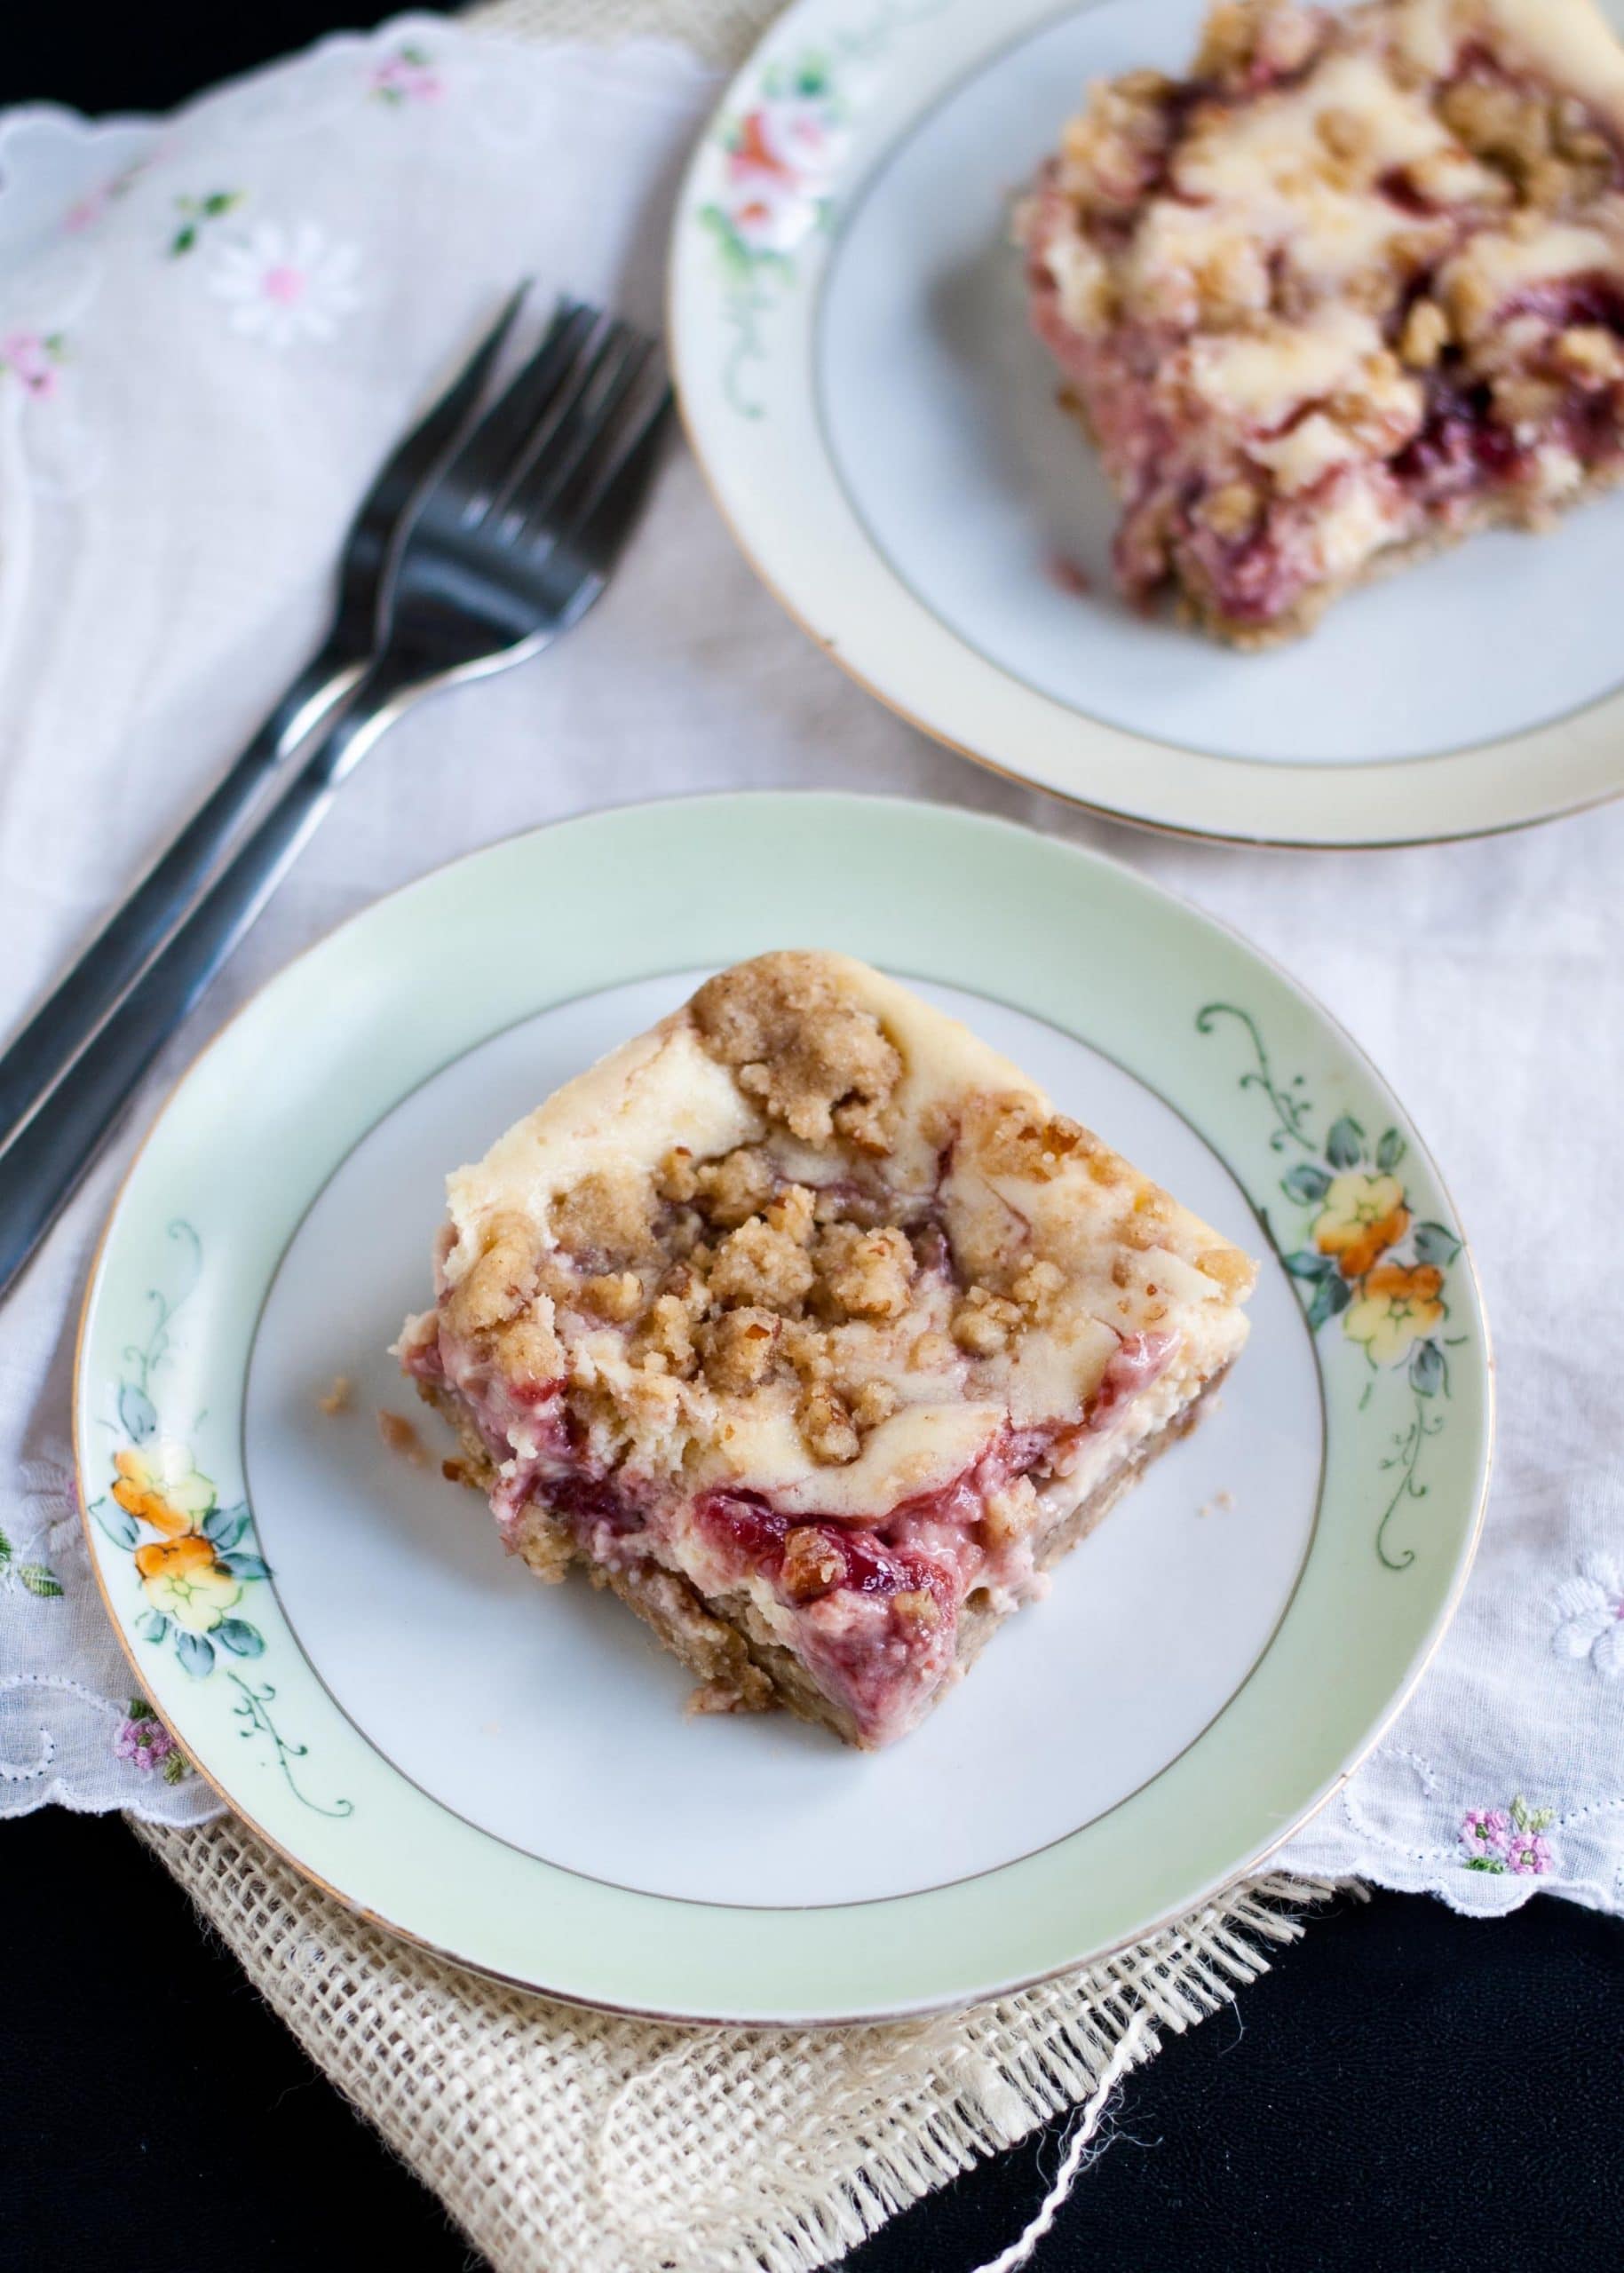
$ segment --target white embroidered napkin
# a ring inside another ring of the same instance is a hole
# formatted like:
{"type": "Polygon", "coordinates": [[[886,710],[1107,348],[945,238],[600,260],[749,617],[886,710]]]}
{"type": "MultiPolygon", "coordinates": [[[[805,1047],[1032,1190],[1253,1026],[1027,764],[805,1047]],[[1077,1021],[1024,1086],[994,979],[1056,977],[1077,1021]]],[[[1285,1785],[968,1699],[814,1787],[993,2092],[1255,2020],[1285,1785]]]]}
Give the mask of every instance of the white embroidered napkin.
{"type": "MultiPolygon", "coordinates": [[[[653,321],[670,188],[716,83],[682,51],[641,43],[614,53],[504,44],[431,19],[404,19],[214,93],[167,123],[90,129],[58,112],[24,110],[0,122],[0,855],[17,1009],[46,984],[247,731],[314,639],[337,536],[380,453],[517,273],[607,297],[653,321]]],[[[1389,1072],[1445,1164],[1477,1255],[1501,1353],[1501,1444],[1484,1548],[1461,1615],[1412,1705],[1342,1796],[1287,1851],[1293,1868],[1436,1891],[1462,1910],[1503,1910],[1543,1887],[1605,1908],[1624,1898],[1624,1524],[1613,1352],[1624,1343],[1624,1298],[1609,1225],[1624,992],[1618,894],[1624,816],[1616,810],[1502,842],[1390,855],[1275,857],[1160,843],[1088,823],[927,745],[847,683],[755,586],[685,461],[675,462],[610,598],[553,659],[411,717],[360,778],[154,1083],[139,1123],[171,1076],[256,981],[343,915],[441,858],[549,816],[678,787],[831,781],[956,798],[1104,844],[1240,923],[1325,998],[1389,1072]]],[[[69,1501],[66,1418],[72,1316],[91,1244],[134,1129],[97,1173],[7,1308],[0,1378],[0,1812],[54,1800],[194,1824],[212,1803],[131,1694],[90,1584],[69,1501]]]]}

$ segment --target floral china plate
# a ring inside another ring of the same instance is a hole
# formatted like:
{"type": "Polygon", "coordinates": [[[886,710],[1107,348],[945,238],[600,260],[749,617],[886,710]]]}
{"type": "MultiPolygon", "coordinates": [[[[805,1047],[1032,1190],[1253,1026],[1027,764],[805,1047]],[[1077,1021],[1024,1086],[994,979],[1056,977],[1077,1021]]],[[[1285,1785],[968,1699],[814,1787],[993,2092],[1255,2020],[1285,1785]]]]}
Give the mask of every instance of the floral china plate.
{"type": "Polygon", "coordinates": [[[75,1399],[79,1471],[94,1568],[139,1683],[186,1757],[278,1849],[348,1905],[469,1965],[577,2001],[681,2017],[787,2023],[902,2014],[956,2003],[1073,1966],[1190,1909],[1277,1845],[1340,1785],[1393,1713],[1440,1637],[1473,1552],[1489,1459],[1490,1379],[1485,1320],[1449,1199],[1405,1115],[1346,1037],[1284,976],[1228,931],[1117,865],[1002,823],[947,809],[832,795],[704,797],[601,813],[495,845],[378,903],[281,973],[193,1066],[133,1167],[107,1231],[84,1309],[75,1399]],[[611,1600],[578,1583],[546,1589],[503,1553],[481,1501],[440,1477],[439,1423],[411,1398],[386,1347],[425,1295],[446,1174],[575,1071],[684,998],[706,970],[786,943],[843,947],[907,978],[1029,1069],[1056,1097],[1262,1262],[1250,1342],[1216,1411],[1058,1571],[1050,1596],[1012,1624],[921,1730],[866,1756],[781,1716],[685,1717],[685,1676],[611,1600]]]}
{"type": "Polygon", "coordinates": [[[695,155],[679,201],[670,257],[670,338],[686,429],[723,511],[762,577],[814,638],[875,694],[940,741],[998,770],[1141,825],[1232,839],[1332,846],[1424,842],[1504,829],[1572,811],[1624,791],[1624,676],[1605,593],[1624,555],[1624,493],[1579,511],[1547,536],[1496,532],[1343,599],[1309,638],[1263,654],[1236,654],[1165,621],[1141,618],[1114,594],[1108,558],[1114,509],[1086,444],[1056,404],[1053,364],[1027,329],[1021,258],[1009,242],[1009,210],[1091,78],[1141,66],[1187,67],[1205,0],[802,0],[780,17],[730,90],[695,155]]]}

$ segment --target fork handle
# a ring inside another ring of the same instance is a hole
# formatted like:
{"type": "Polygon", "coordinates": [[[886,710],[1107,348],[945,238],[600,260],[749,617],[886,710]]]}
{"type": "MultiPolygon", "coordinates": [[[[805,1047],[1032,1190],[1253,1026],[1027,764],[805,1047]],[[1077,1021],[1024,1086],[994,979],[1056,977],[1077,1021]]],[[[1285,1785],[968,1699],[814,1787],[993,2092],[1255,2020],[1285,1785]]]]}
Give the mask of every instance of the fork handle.
{"type": "Polygon", "coordinates": [[[172,931],[226,848],[268,777],[350,688],[364,666],[349,646],[334,638],[301,672],[273,708],[240,756],[0,1057],[0,1147],[4,1146],[68,1068],[172,931]]]}
{"type": "Polygon", "coordinates": [[[383,663],[364,670],[346,709],[80,1056],[0,1154],[0,1297],[4,1297],[106,1141],[154,1059],[250,927],[332,803],[341,781],[400,710],[416,684],[383,663]]]}

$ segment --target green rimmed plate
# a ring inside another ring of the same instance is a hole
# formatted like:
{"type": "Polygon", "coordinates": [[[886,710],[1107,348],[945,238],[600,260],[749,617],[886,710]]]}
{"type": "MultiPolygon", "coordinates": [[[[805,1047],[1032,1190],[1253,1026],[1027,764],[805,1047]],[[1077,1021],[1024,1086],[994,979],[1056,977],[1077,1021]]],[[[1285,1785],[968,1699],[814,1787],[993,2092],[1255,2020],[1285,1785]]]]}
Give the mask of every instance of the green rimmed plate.
{"type": "Polygon", "coordinates": [[[1624,792],[1624,688],[1604,592],[1624,547],[1624,494],[1588,505],[1543,537],[1494,532],[1342,599],[1311,637],[1263,654],[1234,654],[1164,620],[1141,618],[1116,596],[1110,561],[1116,509],[1089,449],[1056,404],[1057,369],[1027,326],[1021,257],[1009,244],[1010,210],[1093,79],[1145,66],[1187,71],[1209,0],[801,0],[783,12],[726,93],[685,178],[671,238],[669,329],[685,424],[717,500],[755,568],[812,638],[869,689],[930,734],[996,770],[1141,825],[1214,837],[1327,847],[1430,842],[1525,826],[1624,792]]]}
{"type": "Polygon", "coordinates": [[[1439,1636],[1470,1559],[1487,1472],[1488,1348],[1473,1275],[1438,1175],[1381,1081],[1316,1005],[1231,933],[1118,866],[986,819],[883,800],[760,794],[613,811],[498,844],[377,904],[279,976],[201,1059],[178,1089],[124,1185],[87,1296],[75,1401],[87,1535],[109,1609],[142,1683],[195,1764],[296,1865],[379,1921],[477,1968],[578,2000],[683,2017],[822,2022],[950,2005],[1082,1961],[1194,1904],[1276,1844],[1335,1788],[1394,1711],[1439,1636]],[[684,996],[702,970],[783,943],[839,946],[909,978],[1028,1065],[1059,1099],[1264,1259],[1251,1342],[1218,1410],[1059,1571],[1051,1598],[1015,1620],[921,1732],[888,1754],[862,1759],[781,1718],[684,1719],[684,1677],[618,1607],[580,1586],[545,1590],[501,1555],[478,1503],[382,1445],[374,1408],[413,1412],[384,1348],[424,1288],[444,1172],[591,1057],[684,996]],[[340,1373],[355,1384],[347,1413],[318,1403],[340,1373]]]}

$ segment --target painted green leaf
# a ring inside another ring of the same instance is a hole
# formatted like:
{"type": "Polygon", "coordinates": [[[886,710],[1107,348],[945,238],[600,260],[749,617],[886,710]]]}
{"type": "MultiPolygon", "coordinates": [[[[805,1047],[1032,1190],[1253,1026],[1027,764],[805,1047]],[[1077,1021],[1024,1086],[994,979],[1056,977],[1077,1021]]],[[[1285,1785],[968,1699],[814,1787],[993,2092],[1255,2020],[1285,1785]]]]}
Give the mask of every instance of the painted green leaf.
{"type": "Polygon", "coordinates": [[[1331,1179],[1322,1169],[1307,1163],[1302,1163],[1292,1168],[1282,1180],[1282,1187],[1290,1196],[1306,1205],[1311,1205],[1321,1200],[1328,1190],[1331,1179]]]}
{"type": "Polygon", "coordinates": [[[1340,1276],[1333,1274],[1319,1281],[1306,1315],[1310,1330],[1315,1331],[1347,1307],[1351,1300],[1351,1290],[1340,1276]]]}
{"type": "Polygon", "coordinates": [[[1293,1276],[1299,1279],[1313,1280],[1323,1279],[1335,1271],[1335,1266],[1333,1258],[1312,1250],[1297,1250],[1283,1257],[1286,1269],[1293,1276]]]}
{"type": "Polygon", "coordinates": [[[1425,1397],[1435,1396],[1446,1384],[1446,1366],[1441,1351],[1433,1341],[1426,1340],[1416,1346],[1410,1361],[1409,1378],[1417,1394],[1425,1397]]]}
{"type": "Polygon", "coordinates": [[[269,1565],[258,1555],[244,1551],[223,1554],[219,1558],[223,1566],[234,1576],[246,1580],[267,1580],[272,1574],[269,1565]]]}
{"type": "Polygon", "coordinates": [[[1360,1124],[1351,1116],[1343,1115],[1333,1124],[1327,1140],[1327,1156],[1335,1168],[1345,1171],[1357,1166],[1362,1158],[1364,1132],[1360,1124]]]}
{"type": "Polygon", "coordinates": [[[156,1433],[157,1415],[152,1402],[144,1389],[135,1382],[125,1382],[121,1386],[118,1401],[118,1414],[122,1424],[134,1443],[139,1444],[147,1441],[156,1433]]]}
{"type": "MultiPolygon", "coordinates": [[[[170,1629],[170,1620],[167,1615],[154,1608],[147,1612],[137,1624],[137,1630],[147,1641],[160,1644],[166,1637],[170,1629]]],[[[131,1717],[138,1717],[132,1706],[131,1717]]]]}
{"type": "Polygon", "coordinates": [[[229,1507],[212,1509],[205,1518],[202,1527],[204,1537],[222,1551],[234,1546],[248,1528],[250,1515],[246,1502],[240,1501],[229,1507]]]}
{"type": "Polygon", "coordinates": [[[204,1636],[189,1631],[181,1631],[177,1637],[177,1655],[184,1669],[194,1677],[202,1678],[211,1673],[215,1661],[215,1652],[210,1640],[204,1636]]]}
{"type": "Polygon", "coordinates": [[[1461,1251],[1461,1240],[1444,1226],[1433,1222],[1424,1222],[1416,1227],[1414,1237],[1415,1254],[1420,1262],[1445,1267],[1454,1262],[1461,1251]]]}
{"type": "Polygon", "coordinates": [[[1376,1167],[1383,1173],[1390,1173],[1398,1165],[1407,1148],[1404,1139],[1396,1129],[1390,1129],[1384,1132],[1378,1146],[1376,1155],[1376,1167]]]}
{"type": "Polygon", "coordinates": [[[198,233],[195,226],[189,224],[177,233],[170,246],[170,252],[171,258],[183,256],[194,249],[197,242],[198,233]]]}
{"type": "Polygon", "coordinates": [[[40,1562],[18,1565],[17,1578],[28,1593],[41,1599],[59,1598],[63,1593],[62,1585],[47,1565],[40,1562]]]}
{"type": "Polygon", "coordinates": [[[265,1646],[263,1637],[255,1627],[242,1620],[227,1619],[213,1630],[212,1639],[236,1656],[249,1658],[260,1657],[265,1646]]]}
{"type": "Polygon", "coordinates": [[[134,1548],[139,1534],[136,1520],[115,1501],[105,1499],[93,1504],[92,1511],[99,1526],[116,1546],[127,1549],[134,1548]]]}

